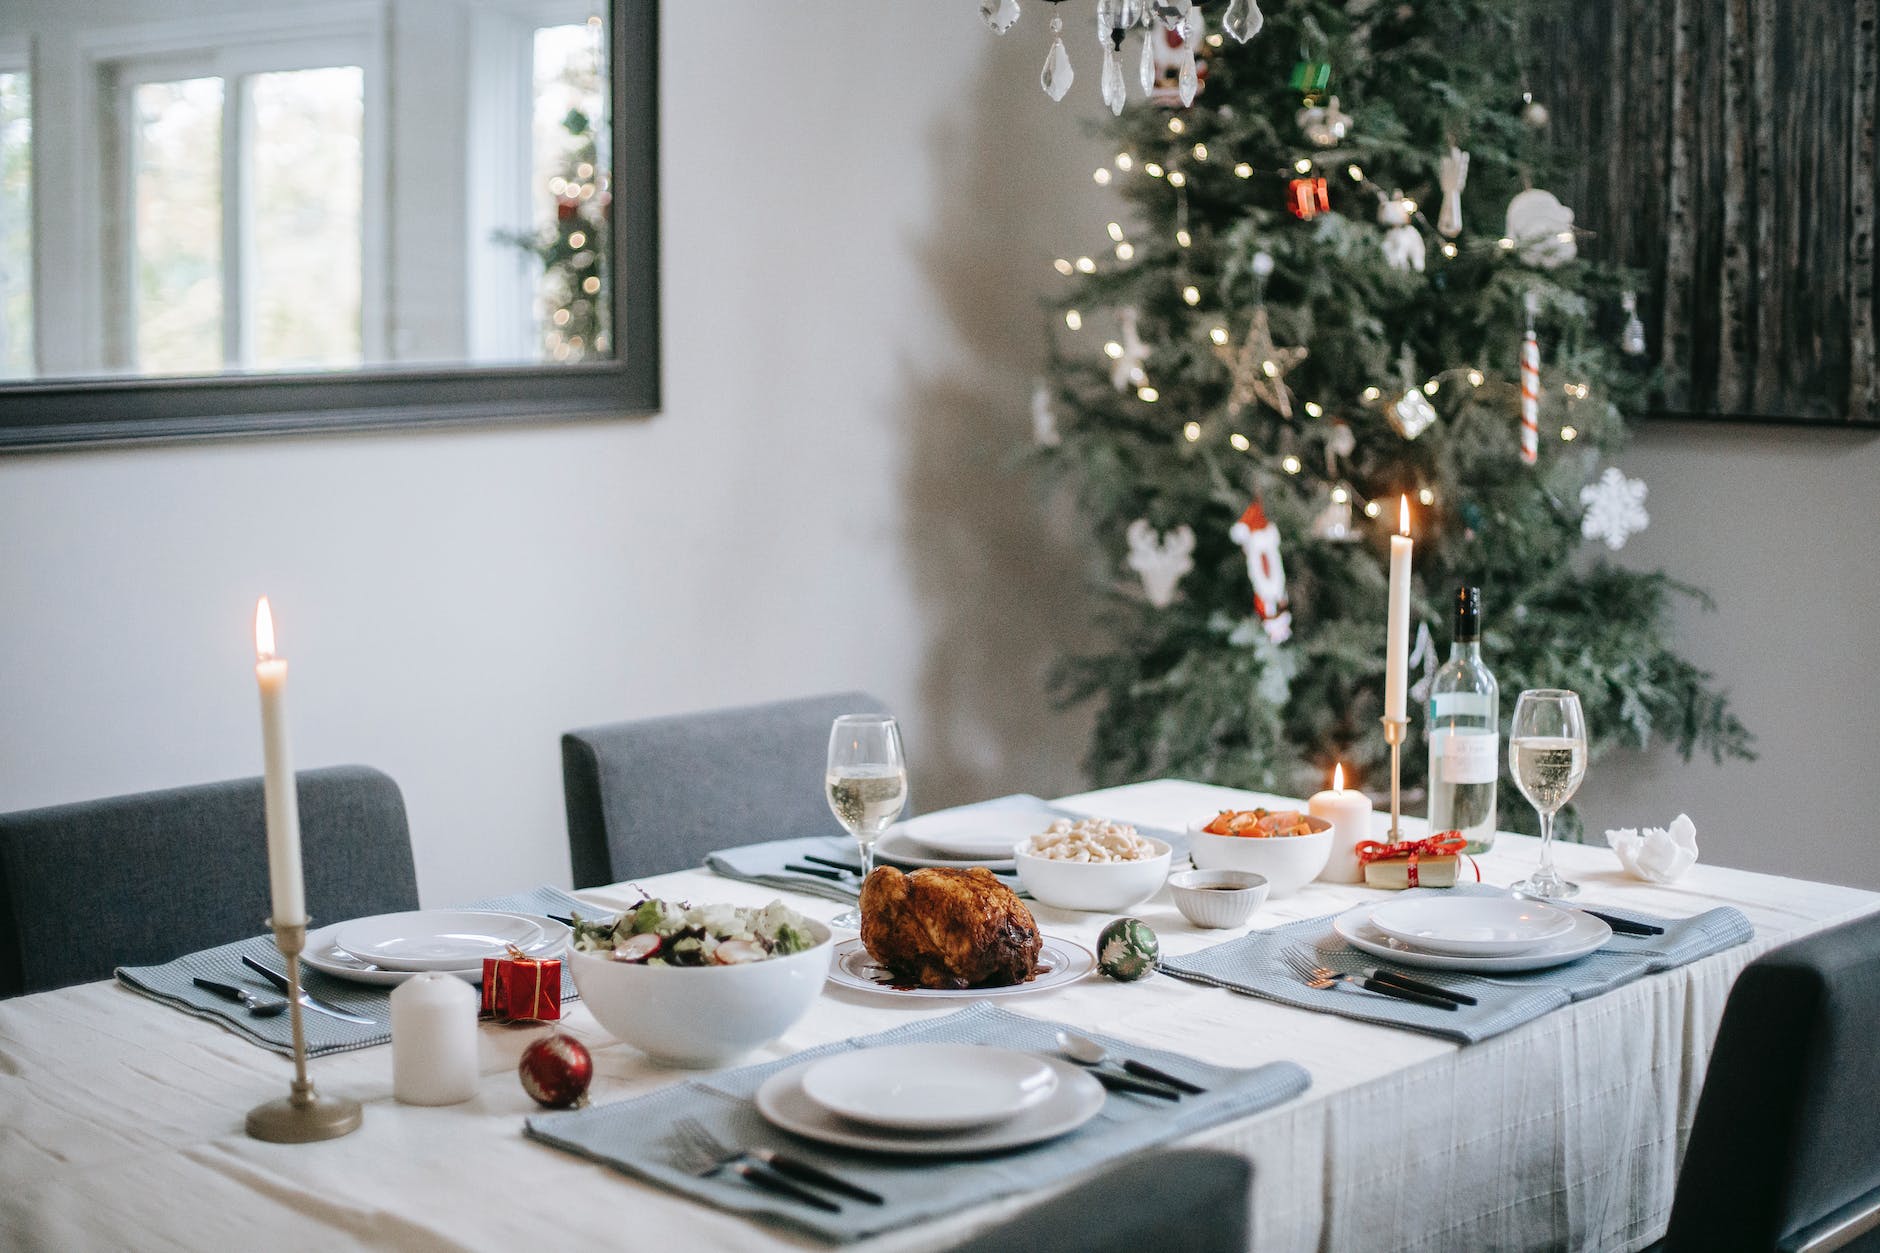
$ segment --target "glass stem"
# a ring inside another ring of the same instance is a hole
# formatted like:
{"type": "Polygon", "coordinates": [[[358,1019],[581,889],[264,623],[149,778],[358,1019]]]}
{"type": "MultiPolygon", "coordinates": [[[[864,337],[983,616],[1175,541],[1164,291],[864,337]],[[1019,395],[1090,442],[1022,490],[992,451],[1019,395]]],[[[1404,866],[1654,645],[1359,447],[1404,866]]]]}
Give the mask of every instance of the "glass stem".
{"type": "Polygon", "coordinates": [[[874,867],[874,840],[857,836],[862,870],[861,877],[864,882],[869,877],[874,867]]]}
{"type": "Polygon", "coordinates": [[[1552,861],[1551,842],[1553,832],[1554,812],[1550,811],[1537,811],[1540,822],[1542,845],[1539,864],[1534,877],[1538,881],[1552,882],[1556,877],[1552,861]]]}

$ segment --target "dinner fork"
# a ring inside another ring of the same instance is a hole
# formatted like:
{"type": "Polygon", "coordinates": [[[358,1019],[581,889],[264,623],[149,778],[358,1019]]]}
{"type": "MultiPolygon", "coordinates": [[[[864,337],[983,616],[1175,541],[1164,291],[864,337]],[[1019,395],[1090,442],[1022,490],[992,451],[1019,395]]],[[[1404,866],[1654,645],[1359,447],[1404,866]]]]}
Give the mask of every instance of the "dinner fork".
{"type": "Polygon", "coordinates": [[[1458,1009],[1457,1003],[1373,979],[1350,975],[1324,966],[1316,965],[1297,952],[1289,949],[1282,951],[1282,959],[1307,986],[1322,990],[1330,990],[1344,984],[1389,997],[1427,1006],[1452,1011],[1458,1009]]]}
{"type": "MultiPolygon", "coordinates": [[[[839,1205],[795,1182],[781,1170],[752,1151],[728,1148],[693,1117],[684,1117],[675,1121],[673,1128],[677,1158],[674,1163],[677,1168],[696,1177],[705,1177],[721,1170],[729,1170],[755,1187],[794,1199],[827,1212],[841,1212],[839,1205]]],[[[792,1168],[805,1165],[791,1161],[792,1168]]],[[[880,1198],[870,1193],[876,1204],[880,1198]]]]}

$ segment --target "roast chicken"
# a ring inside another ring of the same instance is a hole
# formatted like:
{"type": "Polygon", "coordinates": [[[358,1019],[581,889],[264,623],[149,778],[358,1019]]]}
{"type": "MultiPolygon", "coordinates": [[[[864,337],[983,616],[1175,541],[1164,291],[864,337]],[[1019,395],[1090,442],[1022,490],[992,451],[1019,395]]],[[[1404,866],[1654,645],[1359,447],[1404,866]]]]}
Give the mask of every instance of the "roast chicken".
{"type": "Polygon", "coordinates": [[[925,988],[948,989],[1010,985],[1028,981],[1035,975],[1042,940],[1033,916],[1012,890],[985,868],[923,868],[908,874],[886,866],[875,869],[861,887],[861,941],[872,958],[900,981],[925,988]]]}

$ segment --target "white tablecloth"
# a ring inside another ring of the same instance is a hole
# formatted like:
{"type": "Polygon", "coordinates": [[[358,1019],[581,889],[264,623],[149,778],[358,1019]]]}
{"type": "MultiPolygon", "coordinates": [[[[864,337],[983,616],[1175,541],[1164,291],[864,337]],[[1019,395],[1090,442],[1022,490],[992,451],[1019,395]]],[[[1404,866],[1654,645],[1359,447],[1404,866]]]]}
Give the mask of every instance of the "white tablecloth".
{"type": "MultiPolygon", "coordinates": [[[[1680,916],[1725,903],[1741,908],[1758,929],[1755,942],[1572,1007],[1472,1047],[1157,978],[1128,986],[1097,979],[1008,1006],[1236,1065],[1291,1058],[1311,1070],[1314,1087],[1300,1099],[1196,1140],[1237,1150],[1255,1161],[1254,1228],[1259,1249],[1635,1248],[1661,1231],[1714,1033],[1731,983],[1750,958],[1784,940],[1880,908],[1880,895],[1700,864],[1679,886],[1655,888],[1622,878],[1609,850],[1564,845],[1561,868],[1586,885],[1586,898],[1680,916]]],[[[475,1249],[511,1253],[520,1248],[758,1250],[800,1247],[803,1241],[700,1206],[522,1138],[522,1120],[533,1108],[512,1076],[518,1053],[542,1028],[483,1028],[484,1085],[473,1103],[434,1110],[391,1102],[389,1046],[314,1061],[316,1083],[368,1103],[360,1132],[311,1147],[261,1144],[240,1131],[248,1107],[286,1092],[289,1064],[223,1030],[104,982],[0,1002],[0,1247],[32,1249],[475,1249]]],[[[1166,827],[1261,797],[1167,780],[1067,798],[1067,807],[1166,827]]],[[[762,1058],[893,1025],[926,1010],[833,992],[762,1058]]],[[[682,1078],[611,1042],[583,1009],[563,1024],[596,1049],[596,1101],[617,1100],[682,1078]]],[[[868,1251],[940,1249],[1020,1207],[1009,1200],[854,1247],[868,1251]]],[[[1257,926],[1325,914],[1376,893],[1318,883],[1262,909],[1257,926]]],[[[651,892],[759,904],[773,894],[697,870],[643,881],[651,892]]],[[[1219,942],[1233,934],[1189,928],[1163,894],[1138,909],[1173,954],[1219,942]]],[[[1506,835],[1482,865],[1487,881],[1508,883],[1532,867],[1537,842],[1506,835]]],[[[1037,908],[1043,928],[1090,943],[1105,918],[1037,908]]],[[[629,888],[582,893],[601,906],[634,898],[629,888]]],[[[816,917],[832,916],[834,903],[806,897],[791,902],[816,917]]]]}

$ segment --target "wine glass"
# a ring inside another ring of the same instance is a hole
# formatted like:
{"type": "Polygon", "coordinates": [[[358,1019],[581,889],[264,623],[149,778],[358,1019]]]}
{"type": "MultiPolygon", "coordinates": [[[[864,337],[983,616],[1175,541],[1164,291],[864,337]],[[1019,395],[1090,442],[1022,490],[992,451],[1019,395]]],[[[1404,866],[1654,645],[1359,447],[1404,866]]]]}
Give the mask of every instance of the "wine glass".
{"type": "MultiPolygon", "coordinates": [[[[894,717],[881,714],[848,714],[834,719],[827,756],[826,795],[834,816],[858,840],[864,881],[872,870],[875,839],[903,812],[908,790],[906,766],[898,727],[894,717]]],[[[859,929],[861,918],[859,907],[847,910],[832,920],[833,925],[859,929]]]]}
{"type": "Polygon", "coordinates": [[[1542,844],[1539,865],[1530,878],[1512,886],[1515,893],[1536,898],[1567,898],[1578,894],[1580,885],[1562,879],[1553,866],[1551,846],[1554,814],[1575,794],[1586,772],[1587,746],[1583,712],[1577,694],[1568,690],[1525,690],[1519,696],[1510,733],[1509,758],[1511,773],[1518,788],[1535,808],[1540,820],[1542,844]]]}

